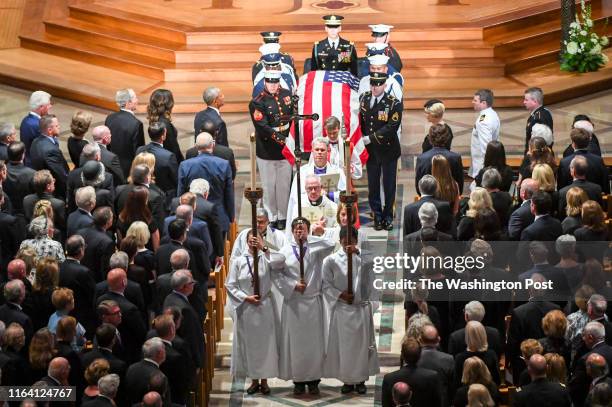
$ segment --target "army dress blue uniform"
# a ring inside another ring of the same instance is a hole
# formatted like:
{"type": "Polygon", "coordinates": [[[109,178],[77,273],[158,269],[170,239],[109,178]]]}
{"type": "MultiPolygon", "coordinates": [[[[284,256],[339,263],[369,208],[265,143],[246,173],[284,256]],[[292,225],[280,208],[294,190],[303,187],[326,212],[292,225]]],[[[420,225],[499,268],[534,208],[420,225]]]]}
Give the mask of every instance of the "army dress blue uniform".
{"type": "MultiPolygon", "coordinates": [[[[338,36],[336,39],[328,38],[314,43],[310,64],[310,71],[322,70],[329,71],[350,71],[354,76],[358,76],[358,61],[356,49],[353,42],[351,42],[338,36]]],[[[343,16],[331,15],[327,15],[323,17],[326,27],[331,28],[340,28],[343,16]]]]}

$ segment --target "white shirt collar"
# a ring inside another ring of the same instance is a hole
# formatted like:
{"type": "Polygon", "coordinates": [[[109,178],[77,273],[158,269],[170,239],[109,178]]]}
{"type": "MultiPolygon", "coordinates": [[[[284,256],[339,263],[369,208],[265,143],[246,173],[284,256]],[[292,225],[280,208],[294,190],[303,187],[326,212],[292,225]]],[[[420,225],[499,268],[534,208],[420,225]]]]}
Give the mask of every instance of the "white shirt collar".
{"type": "Polygon", "coordinates": [[[213,106],[207,106],[217,112],[217,113],[220,117],[220,113],[219,109],[213,106]]]}
{"type": "Polygon", "coordinates": [[[144,361],[147,361],[153,364],[159,368],[159,364],[155,361],[151,359],[147,358],[143,358],[144,361]]]}
{"type": "Polygon", "coordinates": [[[550,215],[548,214],[543,214],[541,215],[536,215],[534,218],[534,222],[541,218],[550,215]]]}
{"type": "Polygon", "coordinates": [[[136,114],[132,111],[128,109],[122,108],[119,110],[123,111],[128,112],[133,115],[134,115],[136,114]]]}
{"type": "Polygon", "coordinates": [[[40,115],[33,111],[31,111],[28,113],[40,119],[41,117],[40,115]]]}
{"type": "Polygon", "coordinates": [[[334,40],[332,40],[332,39],[328,37],[327,39],[330,46],[330,47],[334,48],[334,44],[336,44],[336,48],[339,43],[339,38],[334,40]]]}

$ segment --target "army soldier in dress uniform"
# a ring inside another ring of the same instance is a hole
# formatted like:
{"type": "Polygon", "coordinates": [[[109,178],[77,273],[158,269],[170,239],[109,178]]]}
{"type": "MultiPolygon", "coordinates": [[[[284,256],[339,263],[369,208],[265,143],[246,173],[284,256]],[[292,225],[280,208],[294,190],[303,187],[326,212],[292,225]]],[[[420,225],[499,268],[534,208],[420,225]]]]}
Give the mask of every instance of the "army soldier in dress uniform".
{"type": "MultiPolygon", "coordinates": [[[[472,163],[468,173],[473,179],[483,167],[486,149],[489,142],[495,140],[499,140],[500,126],[500,121],[498,115],[493,109],[493,92],[488,89],[479,89],[473,96],[472,104],[475,111],[479,112],[472,132],[471,145],[471,157],[472,163]]],[[[475,181],[473,185],[475,188],[475,181]]]]}
{"type": "MultiPolygon", "coordinates": [[[[282,34],[281,32],[273,31],[266,31],[259,34],[263,37],[264,44],[279,43],[280,37],[282,34]]],[[[295,66],[293,57],[289,54],[285,52],[281,52],[281,58],[282,62],[289,65],[295,72],[295,66]]]]}
{"type": "Polygon", "coordinates": [[[540,123],[549,127],[553,132],[553,120],[551,112],[543,106],[543,92],[541,88],[537,87],[532,87],[525,90],[523,104],[530,113],[530,115],[527,121],[526,130],[525,152],[527,154],[529,142],[531,138],[532,129],[535,124],[540,123]]]}
{"type": "Polygon", "coordinates": [[[293,111],[293,104],[290,92],[280,87],[280,71],[266,71],[265,78],[264,90],[250,102],[249,107],[251,118],[255,128],[256,138],[256,148],[257,162],[263,187],[263,205],[270,215],[271,224],[274,228],[283,230],[285,226],[292,171],[291,166],[282,153],[289,130],[290,125],[288,119],[293,111]]]}
{"type": "Polygon", "coordinates": [[[384,72],[371,72],[370,77],[371,91],[365,92],[360,99],[360,124],[369,157],[366,167],[368,176],[369,202],[371,208],[374,213],[375,229],[380,230],[384,229],[393,230],[393,208],[395,200],[397,167],[397,162],[402,153],[397,132],[401,122],[403,106],[402,101],[385,92],[386,81],[389,76],[384,72]],[[382,206],[380,196],[380,184],[381,172],[383,181],[384,199],[384,210],[382,206]]]}
{"type": "Polygon", "coordinates": [[[328,35],[326,39],[315,43],[313,47],[311,61],[311,71],[319,70],[336,71],[350,71],[354,76],[358,76],[357,55],[354,44],[340,37],[342,18],[344,17],[335,15],[327,15],[322,18],[325,22],[325,29],[328,35]]]}
{"type": "MultiPolygon", "coordinates": [[[[386,48],[383,48],[384,55],[389,56],[389,65],[393,67],[397,72],[401,72],[403,65],[400,57],[397,51],[393,48],[389,42],[390,29],[394,27],[389,25],[383,24],[377,24],[375,25],[369,25],[372,31],[371,35],[373,38],[375,43],[379,43],[386,44],[386,48]]],[[[367,57],[375,54],[369,54],[370,50],[366,55],[367,57]]]]}
{"type": "Polygon", "coordinates": [[[547,365],[544,356],[538,354],[531,356],[528,362],[528,372],[531,379],[531,383],[525,386],[517,388],[514,398],[514,407],[539,407],[544,406],[569,407],[572,405],[569,393],[563,384],[553,381],[549,381],[546,376],[547,365]]]}

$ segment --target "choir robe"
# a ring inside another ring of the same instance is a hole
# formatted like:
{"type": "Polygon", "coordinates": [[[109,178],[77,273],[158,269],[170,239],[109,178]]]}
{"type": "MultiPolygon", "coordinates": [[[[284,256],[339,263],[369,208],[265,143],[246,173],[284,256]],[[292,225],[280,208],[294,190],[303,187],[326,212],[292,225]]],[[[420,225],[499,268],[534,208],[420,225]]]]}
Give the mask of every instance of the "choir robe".
{"type": "Polygon", "coordinates": [[[368,380],[369,376],[379,374],[379,367],[376,346],[372,307],[370,301],[374,290],[372,289],[373,277],[372,271],[361,267],[361,257],[354,253],[352,257],[353,271],[353,289],[354,297],[353,304],[349,304],[338,298],[342,291],[346,291],[348,286],[347,275],[348,258],[343,247],[340,250],[325,259],[323,263],[323,284],[322,288],[326,305],[330,311],[330,323],[324,363],[324,376],[337,379],[346,384],[356,384],[368,380]]]}
{"type": "Polygon", "coordinates": [[[294,239],[279,252],[285,256],[285,266],[282,272],[276,273],[274,281],[284,298],[281,316],[280,372],[280,379],[301,382],[317,380],[323,377],[323,363],[327,322],[324,317],[323,302],[321,293],[322,279],[322,266],[324,258],[330,254],[334,246],[333,242],[319,237],[309,236],[305,245],[304,264],[304,277],[306,288],[303,294],[294,289],[300,280],[299,247],[294,239]]]}
{"type": "Polygon", "coordinates": [[[255,379],[278,377],[279,371],[279,362],[278,345],[280,338],[280,321],[271,291],[273,270],[284,267],[285,260],[283,256],[277,253],[266,253],[258,252],[258,271],[260,287],[261,305],[250,304],[244,300],[248,296],[253,295],[252,276],[253,258],[251,253],[244,254],[233,259],[225,285],[228,295],[228,306],[233,322],[233,334],[231,365],[230,374],[235,377],[247,377],[255,379]]]}

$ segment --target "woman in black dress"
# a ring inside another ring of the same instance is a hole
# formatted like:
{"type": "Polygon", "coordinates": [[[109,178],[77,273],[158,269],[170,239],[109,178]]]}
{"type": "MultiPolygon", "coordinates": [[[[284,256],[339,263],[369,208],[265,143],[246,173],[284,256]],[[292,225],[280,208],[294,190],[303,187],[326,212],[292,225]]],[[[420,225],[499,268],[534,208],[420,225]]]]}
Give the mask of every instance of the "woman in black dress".
{"type": "Polygon", "coordinates": [[[172,152],[175,156],[179,164],[184,160],[183,154],[181,152],[178,142],[177,130],[173,124],[171,116],[174,105],[174,100],[171,91],[164,89],[157,89],[151,94],[149,104],[147,108],[147,116],[149,123],[157,122],[164,123],[167,130],[166,139],[164,142],[164,148],[172,152]]]}
{"type": "Polygon", "coordinates": [[[119,235],[119,241],[127,235],[127,231],[132,223],[136,221],[140,221],[144,222],[148,225],[151,238],[151,247],[153,251],[158,249],[160,241],[160,233],[153,219],[151,211],[148,206],[149,190],[144,186],[139,186],[130,191],[124,207],[118,216],[117,225],[117,231],[119,235]]]}
{"type": "MultiPolygon", "coordinates": [[[[448,131],[449,136],[447,144],[445,148],[449,150],[451,149],[453,134],[451,128],[444,122],[443,117],[445,107],[441,100],[435,99],[431,99],[426,102],[424,106],[424,111],[426,115],[427,120],[431,123],[432,126],[438,124],[444,125],[448,131]]],[[[430,142],[429,138],[427,134],[422,144],[422,151],[423,153],[433,148],[431,141],[430,142]]]]}
{"type": "Polygon", "coordinates": [[[477,186],[481,186],[483,174],[486,169],[490,167],[497,169],[501,176],[502,180],[499,189],[507,192],[509,191],[513,181],[514,173],[511,167],[506,164],[506,158],[505,147],[500,141],[495,140],[488,143],[484,160],[484,167],[480,170],[475,179],[477,186]]]}
{"type": "Polygon", "coordinates": [[[592,258],[598,260],[601,264],[603,261],[603,256],[608,246],[609,235],[605,222],[605,215],[600,205],[596,201],[589,200],[582,204],[581,218],[583,226],[575,230],[574,235],[578,241],[579,251],[585,259],[592,258]]]}
{"type": "Polygon", "coordinates": [[[81,111],[76,111],[72,118],[70,128],[72,133],[68,140],[67,145],[70,157],[76,169],[80,166],[80,156],[84,146],[89,143],[84,137],[88,130],[93,119],[92,115],[90,113],[81,111]]]}

